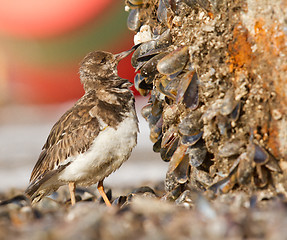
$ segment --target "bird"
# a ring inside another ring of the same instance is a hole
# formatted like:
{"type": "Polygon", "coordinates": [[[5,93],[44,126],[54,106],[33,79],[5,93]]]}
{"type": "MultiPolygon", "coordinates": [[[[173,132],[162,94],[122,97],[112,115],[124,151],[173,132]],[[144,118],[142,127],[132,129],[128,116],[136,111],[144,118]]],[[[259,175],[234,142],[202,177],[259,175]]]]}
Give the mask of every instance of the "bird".
{"type": "Polygon", "coordinates": [[[25,191],[25,195],[28,196],[33,204],[40,201],[43,197],[55,192],[61,185],[68,185],[71,198],[71,205],[76,204],[75,192],[76,186],[89,186],[98,183],[97,187],[99,192],[107,206],[112,206],[104,190],[103,183],[104,179],[121,166],[129,157],[133,148],[137,145],[138,121],[135,108],[135,99],[130,87],[133,85],[129,81],[118,76],[117,67],[119,61],[129,55],[135,49],[132,49],[116,54],[103,51],[95,51],[88,54],[81,63],[79,71],[80,80],[85,91],[84,95],[68,110],[59,119],[52,128],[35,165],[32,171],[29,185],[25,191]]]}

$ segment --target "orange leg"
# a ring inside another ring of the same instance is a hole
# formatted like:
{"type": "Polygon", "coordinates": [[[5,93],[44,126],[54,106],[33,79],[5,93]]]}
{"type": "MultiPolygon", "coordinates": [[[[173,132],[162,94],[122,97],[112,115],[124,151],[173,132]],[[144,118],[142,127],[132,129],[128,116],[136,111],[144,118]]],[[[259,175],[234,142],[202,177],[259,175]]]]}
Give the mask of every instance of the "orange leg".
{"type": "Polygon", "coordinates": [[[75,205],[76,201],[75,194],[76,186],[75,182],[69,182],[69,190],[71,198],[71,204],[72,206],[75,205]]]}
{"type": "Polygon", "coordinates": [[[99,192],[107,206],[109,206],[110,208],[111,204],[107,196],[104,191],[103,182],[103,180],[101,180],[100,182],[99,180],[98,186],[97,188],[99,192]]]}

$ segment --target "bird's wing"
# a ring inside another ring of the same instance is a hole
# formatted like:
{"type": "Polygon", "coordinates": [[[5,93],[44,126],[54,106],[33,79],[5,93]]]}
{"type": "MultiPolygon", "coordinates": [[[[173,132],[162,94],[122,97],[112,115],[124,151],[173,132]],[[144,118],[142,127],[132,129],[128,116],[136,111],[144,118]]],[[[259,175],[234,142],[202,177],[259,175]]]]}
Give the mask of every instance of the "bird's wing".
{"type": "Polygon", "coordinates": [[[77,154],[85,152],[91,145],[95,137],[99,134],[100,130],[99,122],[96,116],[90,114],[90,110],[94,107],[97,101],[93,95],[89,96],[85,96],[81,99],[57,121],[51,130],[51,131],[44,146],[37,162],[32,172],[30,180],[31,184],[44,178],[50,172],[57,172],[61,171],[70,163],[65,160],[69,157],[76,156],[77,154]]]}

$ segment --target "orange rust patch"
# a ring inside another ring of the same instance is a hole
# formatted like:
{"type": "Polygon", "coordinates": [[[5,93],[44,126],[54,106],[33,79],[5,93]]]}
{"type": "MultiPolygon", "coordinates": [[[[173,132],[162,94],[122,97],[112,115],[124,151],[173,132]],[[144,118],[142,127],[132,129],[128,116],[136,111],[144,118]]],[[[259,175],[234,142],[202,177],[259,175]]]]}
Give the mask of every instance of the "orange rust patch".
{"type": "MultiPolygon", "coordinates": [[[[241,74],[253,76],[255,82],[260,83],[262,87],[268,91],[266,92],[276,91],[276,100],[269,101],[271,109],[276,106],[280,110],[283,115],[287,115],[287,93],[286,89],[287,83],[287,46],[287,37],[283,32],[282,27],[276,19],[266,25],[265,20],[260,18],[255,21],[254,30],[254,35],[250,32],[240,23],[236,25],[233,31],[233,39],[228,46],[228,56],[227,64],[229,64],[229,69],[234,75],[233,81],[236,87],[237,80],[241,75],[241,74]]],[[[280,150],[281,143],[279,137],[279,129],[278,122],[272,118],[263,123],[262,124],[262,137],[260,134],[260,138],[263,138],[268,147],[276,158],[282,157],[282,150],[280,150]]],[[[266,99],[271,96],[266,95],[266,99]]]]}
{"type": "Polygon", "coordinates": [[[266,69],[265,75],[268,80],[269,77],[269,82],[272,82],[275,91],[278,95],[283,108],[283,112],[287,113],[287,96],[286,92],[287,78],[287,60],[286,56],[287,52],[286,41],[287,43],[287,38],[278,24],[276,20],[271,26],[267,27],[263,19],[259,19],[255,24],[254,29],[255,33],[254,37],[254,41],[257,46],[258,52],[262,53],[258,57],[258,65],[264,59],[268,65],[269,69],[266,69]]]}
{"type": "Polygon", "coordinates": [[[255,24],[254,28],[255,32],[254,41],[255,39],[256,44],[266,52],[274,56],[278,56],[286,47],[285,44],[286,40],[286,36],[285,35],[280,29],[278,25],[279,24],[273,23],[268,29],[265,25],[265,23],[263,19],[259,19],[255,24]]]}
{"type": "MultiPolygon", "coordinates": [[[[257,50],[254,54],[254,62],[252,63],[253,67],[257,69],[257,73],[262,77],[262,86],[270,91],[273,89],[277,95],[276,101],[272,104],[279,104],[275,106],[278,107],[283,115],[287,114],[287,93],[286,89],[287,81],[287,49],[286,45],[287,41],[287,37],[283,32],[278,22],[274,19],[272,24],[266,24],[264,19],[259,19],[255,22],[254,29],[255,35],[252,37],[257,50]]],[[[282,157],[282,151],[280,151],[280,144],[278,124],[279,122],[272,118],[269,122],[268,132],[269,136],[267,140],[267,145],[268,147],[276,158],[282,157]]]]}
{"type": "Polygon", "coordinates": [[[248,40],[248,34],[249,36],[247,29],[242,26],[240,22],[234,29],[233,32],[233,41],[229,44],[228,48],[229,54],[229,62],[230,66],[229,68],[231,73],[234,69],[245,67],[250,65],[252,60],[252,55],[251,44],[248,40]]]}

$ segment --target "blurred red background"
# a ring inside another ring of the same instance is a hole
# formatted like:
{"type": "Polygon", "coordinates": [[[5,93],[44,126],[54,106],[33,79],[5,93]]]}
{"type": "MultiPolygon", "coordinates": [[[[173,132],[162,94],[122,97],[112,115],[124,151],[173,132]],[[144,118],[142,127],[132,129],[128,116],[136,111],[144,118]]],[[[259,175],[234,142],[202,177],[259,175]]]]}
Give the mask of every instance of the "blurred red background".
{"type": "MultiPolygon", "coordinates": [[[[84,93],[78,76],[79,63],[88,52],[95,50],[104,50],[116,53],[129,49],[133,44],[132,34],[126,27],[127,14],[124,10],[124,1],[112,0],[99,1],[91,0],[28,0],[24,1],[12,0],[8,1],[0,0],[0,89],[1,101],[21,103],[56,103],[79,98],[84,93]]],[[[130,55],[119,64],[119,75],[132,81],[134,76],[134,70],[130,65],[130,55]]]]}

